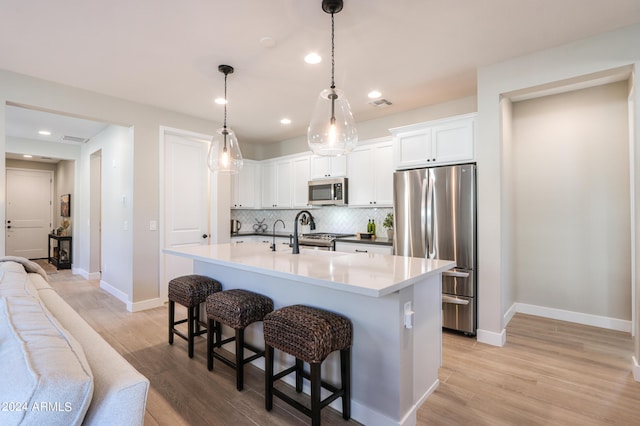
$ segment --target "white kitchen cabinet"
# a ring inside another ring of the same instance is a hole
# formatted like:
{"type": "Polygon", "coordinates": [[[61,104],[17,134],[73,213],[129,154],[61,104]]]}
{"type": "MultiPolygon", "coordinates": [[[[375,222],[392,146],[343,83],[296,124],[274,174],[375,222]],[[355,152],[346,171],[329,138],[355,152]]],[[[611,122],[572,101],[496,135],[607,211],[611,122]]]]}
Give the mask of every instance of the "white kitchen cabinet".
{"type": "Polygon", "coordinates": [[[349,206],[358,207],[366,206],[371,207],[389,207],[393,205],[393,175],[394,171],[393,154],[393,145],[391,140],[386,139],[381,142],[362,145],[349,154],[349,206]]]}
{"type": "Polygon", "coordinates": [[[260,199],[259,195],[260,191],[259,173],[260,167],[259,163],[251,160],[244,160],[243,167],[239,173],[232,176],[231,181],[231,208],[238,209],[256,208],[260,207],[260,199]]]}
{"type": "Polygon", "coordinates": [[[231,244],[242,244],[250,242],[257,242],[257,236],[232,236],[230,240],[231,244]]]}
{"type": "Polygon", "coordinates": [[[339,252],[354,253],[370,253],[393,254],[393,246],[388,245],[376,244],[345,242],[336,239],[335,246],[335,251],[339,252]]]}
{"type": "Polygon", "coordinates": [[[311,155],[311,179],[320,179],[334,177],[342,177],[347,176],[347,156],[329,157],[311,155]]]}
{"type": "Polygon", "coordinates": [[[279,160],[264,162],[262,166],[262,192],[261,203],[263,208],[291,208],[291,159],[279,160]]]}
{"type": "Polygon", "coordinates": [[[307,154],[298,158],[294,158],[292,161],[292,194],[291,207],[308,207],[308,183],[310,175],[310,158],[307,154]]]}
{"type": "Polygon", "coordinates": [[[394,136],[395,141],[394,157],[395,169],[403,169],[470,162],[475,160],[475,113],[445,119],[422,123],[396,128],[390,130],[394,136]]]}

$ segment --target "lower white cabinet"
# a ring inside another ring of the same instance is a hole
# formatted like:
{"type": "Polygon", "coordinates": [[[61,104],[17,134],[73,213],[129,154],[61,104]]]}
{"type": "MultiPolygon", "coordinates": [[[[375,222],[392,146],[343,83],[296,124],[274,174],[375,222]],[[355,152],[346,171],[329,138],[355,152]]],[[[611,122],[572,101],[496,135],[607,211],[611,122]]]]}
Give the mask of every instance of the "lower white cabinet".
{"type": "Polygon", "coordinates": [[[337,252],[356,253],[368,253],[393,254],[393,246],[388,245],[344,242],[337,240],[335,243],[335,249],[337,252]]]}

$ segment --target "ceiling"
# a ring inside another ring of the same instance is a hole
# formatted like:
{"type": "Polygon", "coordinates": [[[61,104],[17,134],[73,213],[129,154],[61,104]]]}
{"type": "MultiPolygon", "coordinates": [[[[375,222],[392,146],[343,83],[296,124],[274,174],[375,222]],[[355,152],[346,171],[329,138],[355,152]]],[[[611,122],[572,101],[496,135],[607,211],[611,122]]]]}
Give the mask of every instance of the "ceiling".
{"type": "MultiPolygon", "coordinates": [[[[99,1],[75,0],[3,0],[0,6],[0,68],[221,123],[224,109],[212,101],[224,94],[224,76],[216,70],[219,64],[231,64],[236,71],[228,77],[228,124],[237,133],[240,143],[272,143],[304,135],[317,95],[330,84],[330,16],[321,10],[321,0],[246,0],[242,1],[198,0],[121,0],[99,1]],[[324,58],[319,65],[305,64],[303,57],[314,50],[324,58]],[[279,123],[285,116],[292,121],[289,126],[279,123]]],[[[336,86],[345,91],[357,122],[472,95],[476,93],[476,71],[479,67],[640,22],[640,0],[346,0],[343,11],[335,15],[336,86]],[[374,88],[393,104],[385,108],[373,107],[367,95],[374,88]]],[[[16,108],[7,113],[7,134],[35,138],[41,124],[33,111],[16,108]]],[[[67,120],[56,129],[62,135],[82,136],[74,124],[88,124],[67,120]]]]}

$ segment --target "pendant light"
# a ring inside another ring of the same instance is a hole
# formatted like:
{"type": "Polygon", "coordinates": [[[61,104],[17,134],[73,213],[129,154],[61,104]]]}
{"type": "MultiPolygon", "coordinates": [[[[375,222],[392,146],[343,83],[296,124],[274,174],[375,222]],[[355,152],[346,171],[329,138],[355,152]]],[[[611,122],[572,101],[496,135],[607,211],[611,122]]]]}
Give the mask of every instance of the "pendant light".
{"type": "Polygon", "coordinates": [[[243,164],[243,160],[242,156],[235,133],[231,129],[227,127],[227,75],[234,72],[234,67],[227,65],[219,65],[218,70],[224,74],[224,120],[223,127],[216,131],[217,134],[212,139],[208,154],[208,165],[209,169],[215,172],[230,173],[238,173],[242,168],[243,164]]]}
{"type": "Polygon", "coordinates": [[[349,103],[345,96],[343,91],[335,87],[335,64],[334,53],[335,47],[334,26],[334,15],[343,9],[343,0],[322,0],[322,10],[331,15],[331,83],[330,88],[323,90],[318,98],[308,130],[308,145],[314,154],[324,156],[337,156],[347,154],[352,151],[357,144],[358,139],[355,124],[349,103]]]}

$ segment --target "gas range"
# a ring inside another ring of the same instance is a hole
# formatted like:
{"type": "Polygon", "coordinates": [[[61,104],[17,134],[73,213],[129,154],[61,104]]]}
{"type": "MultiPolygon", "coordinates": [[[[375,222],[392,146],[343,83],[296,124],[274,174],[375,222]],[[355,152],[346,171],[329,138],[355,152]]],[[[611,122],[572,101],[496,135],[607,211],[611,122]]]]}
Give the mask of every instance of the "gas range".
{"type": "Polygon", "coordinates": [[[335,240],[339,238],[349,237],[355,234],[343,234],[333,233],[318,232],[312,233],[302,234],[299,238],[299,246],[309,246],[331,250],[335,250],[335,240]]]}

